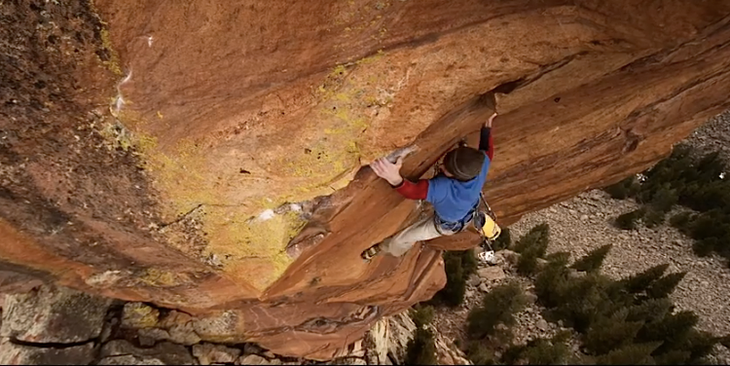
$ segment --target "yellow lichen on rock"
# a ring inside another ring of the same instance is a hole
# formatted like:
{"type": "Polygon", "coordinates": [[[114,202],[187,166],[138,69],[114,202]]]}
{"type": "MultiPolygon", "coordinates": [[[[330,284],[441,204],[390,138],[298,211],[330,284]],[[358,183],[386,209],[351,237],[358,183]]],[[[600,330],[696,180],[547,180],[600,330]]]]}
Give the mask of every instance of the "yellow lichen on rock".
{"type": "Polygon", "coordinates": [[[258,289],[263,290],[280,276],[291,262],[284,250],[288,242],[299,232],[306,222],[297,211],[290,211],[283,214],[275,214],[272,210],[268,210],[262,215],[255,217],[246,216],[240,211],[215,207],[208,210],[207,219],[205,225],[206,232],[213,232],[217,235],[211,236],[206,252],[217,255],[223,264],[223,270],[235,279],[249,283],[258,289]],[[260,269],[255,271],[251,270],[251,262],[260,269]]]}

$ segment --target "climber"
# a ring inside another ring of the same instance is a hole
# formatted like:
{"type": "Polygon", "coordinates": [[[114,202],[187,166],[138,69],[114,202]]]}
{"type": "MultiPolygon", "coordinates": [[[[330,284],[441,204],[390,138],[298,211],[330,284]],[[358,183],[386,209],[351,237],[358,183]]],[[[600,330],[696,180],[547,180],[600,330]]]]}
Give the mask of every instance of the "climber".
{"type": "Polygon", "coordinates": [[[430,201],[436,214],[422,219],[395,235],[363,252],[363,258],[368,259],[381,252],[399,257],[406,253],[416,242],[433,239],[443,235],[452,235],[463,230],[471,220],[480,198],[480,194],[493,156],[493,145],[491,131],[492,124],[497,115],[496,111],[485,123],[481,129],[479,146],[479,150],[465,146],[461,146],[447,153],[440,165],[440,174],[429,180],[422,179],[415,183],[403,178],[399,173],[404,159],[400,156],[394,164],[386,158],[379,158],[370,165],[375,174],[384,179],[405,198],[430,201]]]}

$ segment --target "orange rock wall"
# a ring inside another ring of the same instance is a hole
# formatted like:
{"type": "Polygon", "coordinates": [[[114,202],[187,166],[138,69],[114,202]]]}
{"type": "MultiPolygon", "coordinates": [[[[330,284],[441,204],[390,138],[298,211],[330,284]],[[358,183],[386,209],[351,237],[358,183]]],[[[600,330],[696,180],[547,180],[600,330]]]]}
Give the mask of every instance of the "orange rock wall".
{"type": "MultiPolygon", "coordinates": [[[[24,194],[20,178],[3,183],[0,233],[13,239],[0,242],[0,257],[16,266],[25,266],[71,286],[119,298],[149,301],[194,312],[200,317],[235,314],[225,339],[256,341],[280,354],[327,360],[358,338],[379,318],[431,297],[446,282],[439,249],[464,249],[474,245],[474,236],[462,234],[418,246],[402,258],[382,257],[366,265],[359,257],[360,251],[398,231],[417,215],[418,203],[404,200],[363,166],[373,158],[410,144],[418,150],[406,160],[403,172],[413,179],[425,175],[434,162],[464,135],[474,144],[479,126],[492,112],[479,95],[494,92],[500,114],[494,129],[496,151],[485,194],[505,226],[527,213],[647,168],[704,120],[730,106],[730,3],[723,1],[560,1],[556,0],[454,1],[282,1],[186,2],[98,0],[92,10],[99,22],[85,18],[69,26],[95,27],[79,54],[90,54],[71,71],[77,87],[68,87],[68,103],[53,105],[55,118],[46,122],[61,132],[49,135],[16,132],[23,142],[5,149],[35,162],[35,171],[7,154],[4,166],[15,167],[32,189],[24,194]],[[91,110],[103,126],[116,126],[94,138],[100,146],[111,141],[118,147],[109,151],[73,144],[80,122],[68,122],[91,110]],[[43,156],[32,144],[52,140],[80,155],[65,171],[43,158],[65,151],[51,144],[43,156]],[[33,214],[22,197],[45,210],[59,210],[75,229],[38,229],[54,220],[33,214]],[[83,154],[99,158],[98,175],[79,168],[91,163],[83,154]],[[33,243],[35,255],[21,253],[17,248],[33,243]],[[50,179],[69,170],[69,183],[50,179]],[[301,254],[294,260],[286,253],[287,245],[301,254]]],[[[21,131],[6,119],[0,126],[6,131],[21,131]]]]}

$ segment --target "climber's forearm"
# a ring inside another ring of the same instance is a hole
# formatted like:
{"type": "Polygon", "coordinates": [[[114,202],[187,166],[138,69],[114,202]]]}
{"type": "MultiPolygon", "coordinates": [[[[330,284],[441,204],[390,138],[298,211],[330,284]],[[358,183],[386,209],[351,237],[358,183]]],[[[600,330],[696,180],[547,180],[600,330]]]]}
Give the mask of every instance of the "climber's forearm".
{"type": "Polygon", "coordinates": [[[422,179],[415,183],[409,180],[405,179],[400,184],[394,187],[398,193],[399,193],[404,197],[409,199],[420,200],[425,200],[427,196],[428,190],[428,180],[424,180],[422,179]]]}
{"type": "Polygon", "coordinates": [[[491,161],[493,158],[493,141],[491,131],[491,127],[483,127],[480,132],[480,136],[479,149],[480,150],[484,151],[491,161]]]}

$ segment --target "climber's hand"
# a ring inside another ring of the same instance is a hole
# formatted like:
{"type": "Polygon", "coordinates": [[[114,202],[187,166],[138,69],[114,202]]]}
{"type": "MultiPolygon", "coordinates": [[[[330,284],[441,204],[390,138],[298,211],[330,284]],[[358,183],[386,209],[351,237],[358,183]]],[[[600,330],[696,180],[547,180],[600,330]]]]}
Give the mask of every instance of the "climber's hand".
{"type": "Polygon", "coordinates": [[[398,186],[403,182],[403,178],[400,174],[400,170],[402,166],[403,162],[403,158],[399,157],[395,164],[390,162],[385,158],[380,158],[376,160],[370,164],[371,169],[375,172],[376,175],[384,179],[389,182],[393,186],[398,186]]]}
{"type": "Polygon", "coordinates": [[[497,112],[494,112],[493,115],[490,116],[487,122],[485,122],[485,127],[490,128],[491,128],[494,120],[497,116],[498,115],[497,112]]]}

